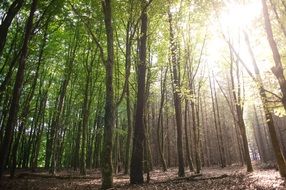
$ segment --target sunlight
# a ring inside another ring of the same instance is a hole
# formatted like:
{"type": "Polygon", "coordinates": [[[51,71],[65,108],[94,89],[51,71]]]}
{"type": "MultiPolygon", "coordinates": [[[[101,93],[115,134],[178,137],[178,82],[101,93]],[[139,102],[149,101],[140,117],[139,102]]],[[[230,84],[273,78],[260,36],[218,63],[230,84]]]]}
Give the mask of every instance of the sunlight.
{"type": "Polygon", "coordinates": [[[239,28],[242,28],[251,27],[254,21],[258,19],[262,13],[262,7],[260,1],[256,0],[252,0],[243,4],[236,2],[238,1],[233,1],[227,0],[229,1],[225,1],[225,8],[224,8],[219,16],[220,21],[222,26],[227,28],[231,30],[235,30],[239,28]]]}
{"type": "Polygon", "coordinates": [[[248,0],[243,2],[245,3],[239,3],[238,1],[230,0],[225,0],[224,3],[225,5],[220,12],[218,16],[219,21],[221,29],[225,34],[230,33],[233,35],[242,30],[254,29],[255,27],[256,22],[262,15],[262,8],[261,4],[259,0],[248,0]]]}
{"type": "MultiPolygon", "coordinates": [[[[207,52],[208,56],[207,60],[210,60],[213,68],[217,71],[216,65],[220,65],[213,63],[226,58],[229,54],[227,44],[225,40],[222,38],[222,32],[226,37],[231,39],[235,48],[239,53],[242,59],[247,63],[251,61],[251,59],[245,43],[242,31],[255,31],[256,27],[256,23],[262,18],[262,7],[260,1],[256,0],[252,0],[246,1],[243,4],[236,1],[230,0],[226,0],[224,6],[218,14],[218,18],[214,18],[211,22],[209,27],[210,29],[210,38],[207,45],[207,52]]],[[[264,50],[268,48],[267,39],[263,38],[258,40],[260,45],[252,46],[254,52],[260,55],[259,57],[262,59],[256,60],[261,72],[269,71],[272,66],[270,62],[264,61],[268,58],[264,50]]],[[[249,69],[252,70],[252,68],[249,64],[249,69]]],[[[254,34],[257,35],[262,35],[260,34],[254,34]]]]}
{"type": "Polygon", "coordinates": [[[177,6],[173,6],[170,8],[170,12],[173,14],[177,13],[179,10],[179,5],[175,5],[177,6]]]}

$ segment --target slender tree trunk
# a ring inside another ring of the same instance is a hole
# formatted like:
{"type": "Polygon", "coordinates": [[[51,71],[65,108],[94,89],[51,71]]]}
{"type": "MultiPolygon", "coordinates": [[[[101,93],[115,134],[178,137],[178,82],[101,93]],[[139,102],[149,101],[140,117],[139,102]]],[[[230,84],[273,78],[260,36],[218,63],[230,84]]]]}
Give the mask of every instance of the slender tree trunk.
{"type": "Polygon", "coordinates": [[[76,32],[74,37],[75,43],[75,44],[70,45],[75,47],[71,47],[67,61],[65,71],[65,76],[60,88],[59,98],[55,109],[53,121],[52,120],[51,127],[50,139],[51,147],[51,163],[49,172],[53,175],[55,175],[55,173],[58,167],[58,161],[60,142],[59,134],[62,128],[62,121],[60,120],[62,115],[63,115],[64,109],[64,102],[66,95],[67,88],[70,81],[73,65],[75,57],[75,53],[78,45],[77,32],[76,32]]]}
{"type": "Polygon", "coordinates": [[[247,33],[244,33],[245,39],[248,49],[249,52],[252,59],[252,63],[255,73],[256,77],[256,81],[258,85],[260,97],[262,102],[266,120],[268,125],[269,132],[274,152],[281,177],[286,177],[286,164],[282,149],[281,148],[277,135],[272,115],[268,107],[266,91],[265,91],[263,83],[261,78],[259,69],[256,62],[249,40],[247,33]]]}
{"type": "Polygon", "coordinates": [[[255,118],[255,123],[254,128],[256,128],[257,135],[258,137],[257,136],[258,140],[258,146],[260,146],[261,153],[260,157],[261,157],[263,162],[266,162],[267,160],[267,156],[263,140],[262,131],[261,133],[261,128],[257,112],[255,105],[253,106],[254,110],[255,118]]]}
{"type": "MultiPolygon", "coordinates": [[[[124,173],[127,174],[129,173],[130,157],[130,152],[132,136],[132,128],[131,113],[130,98],[129,79],[130,72],[131,66],[131,60],[132,40],[130,32],[131,32],[131,23],[130,21],[127,23],[126,36],[126,45],[125,60],[126,82],[126,99],[127,119],[127,126],[128,128],[126,145],[125,156],[125,164],[124,173]]],[[[132,18],[129,19],[131,20],[132,18]]]]}
{"type": "MultiPolygon", "coordinates": [[[[213,81],[214,89],[214,96],[215,106],[216,112],[215,112],[217,116],[217,123],[218,135],[220,143],[222,156],[222,167],[225,167],[226,165],[225,148],[223,138],[222,129],[220,113],[219,104],[217,94],[215,82],[213,81]]],[[[214,74],[213,76],[213,80],[214,80],[214,74]]]]}
{"type": "MultiPolygon", "coordinates": [[[[161,99],[159,111],[158,117],[157,128],[157,135],[158,145],[160,157],[161,162],[163,169],[164,172],[167,171],[167,168],[164,156],[164,143],[163,124],[162,116],[163,108],[165,100],[166,84],[167,75],[168,69],[166,69],[164,75],[164,79],[162,76],[161,79],[161,99]]],[[[161,75],[163,75],[162,70],[161,71],[161,75]]]]}
{"type": "MultiPolygon", "coordinates": [[[[4,80],[1,82],[0,87],[0,102],[2,102],[2,96],[6,89],[6,88],[11,80],[12,76],[13,76],[13,72],[18,59],[21,53],[21,49],[19,50],[18,50],[16,42],[21,39],[18,39],[19,34],[18,34],[20,30],[19,24],[17,24],[16,29],[17,31],[13,38],[9,52],[8,56],[6,56],[10,58],[8,58],[7,58],[7,62],[9,62],[9,68],[6,70],[8,70],[5,74],[4,80]],[[11,57],[10,59],[11,55],[13,55],[12,59],[11,57]],[[12,51],[14,48],[14,52],[12,51]]],[[[5,67],[5,65],[2,66],[1,71],[3,71],[5,67]]],[[[0,54],[0,58],[1,60],[1,56],[0,54]]],[[[0,73],[2,76],[2,72],[0,73]]]]}
{"type": "Polygon", "coordinates": [[[206,153],[205,158],[205,164],[207,167],[210,166],[210,140],[208,134],[209,133],[208,126],[208,117],[205,115],[207,114],[206,99],[204,95],[203,100],[204,108],[203,106],[201,110],[202,114],[202,118],[204,119],[203,131],[204,131],[203,135],[204,137],[205,155],[206,153]]]}
{"type": "MultiPolygon", "coordinates": [[[[86,139],[88,126],[89,114],[89,99],[91,77],[91,69],[92,65],[88,65],[87,63],[86,67],[86,78],[85,89],[83,106],[82,111],[83,118],[82,121],[82,140],[81,157],[80,174],[82,175],[86,175],[86,139]]],[[[87,61],[88,63],[88,55],[87,57],[87,61]]],[[[93,61],[92,59],[91,62],[93,61]]]]}
{"type": "MultiPolygon", "coordinates": [[[[192,122],[193,128],[192,126],[193,132],[192,130],[193,134],[193,146],[194,144],[193,148],[194,148],[193,154],[195,162],[195,167],[198,167],[196,166],[197,162],[196,163],[197,155],[197,147],[198,149],[197,144],[197,129],[196,114],[197,114],[195,110],[195,103],[193,99],[191,103],[191,108],[192,122]]],[[[193,84],[189,85],[191,86],[193,96],[195,95],[193,87],[193,84]]]]}
{"type": "MultiPolygon", "coordinates": [[[[33,170],[37,167],[38,163],[38,157],[40,149],[42,134],[43,136],[43,132],[45,120],[45,113],[44,115],[46,108],[46,104],[48,97],[48,89],[44,91],[43,96],[40,101],[39,112],[39,116],[38,114],[37,120],[39,120],[40,121],[36,122],[35,128],[37,124],[38,126],[39,124],[39,130],[37,136],[36,142],[35,143],[36,145],[34,155],[34,160],[33,158],[31,166],[33,170]]],[[[50,87],[50,84],[49,85],[50,87]]]]}
{"type": "Polygon", "coordinates": [[[273,54],[273,58],[275,63],[275,65],[272,69],[272,71],[275,76],[278,80],[281,90],[283,96],[282,97],[282,103],[284,107],[285,111],[286,109],[286,81],[285,77],[283,73],[283,67],[280,54],[273,36],[273,33],[271,24],[269,16],[268,9],[267,5],[266,0],[261,0],[263,7],[263,12],[265,24],[265,29],[267,34],[267,38],[273,54]]]}
{"type": "Polygon", "coordinates": [[[129,84],[127,84],[126,95],[126,101],[127,117],[127,123],[128,127],[127,138],[126,144],[125,161],[125,166],[124,173],[127,174],[129,173],[130,153],[131,144],[132,132],[132,127],[131,114],[130,101],[130,97],[129,84]]]}
{"type": "Polygon", "coordinates": [[[233,66],[233,56],[231,51],[231,62],[230,73],[231,79],[232,91],[233,99],[235,104],[237,117],[237,123],[239,127],[241,136],[242,138],[244,154],[244,160],[247,166],[247,172],[253,172],[253,168],[252,165],[249,151],[248,142],[246,134],[246,129],[243,117],[243,106],[241,102],[241,98],[240,93],[241,92],[240,87],[239,72],[239,68],[237,65],[237,69],[238,87],[238,91],[236,95],[236,93],[234,85],[233,66]]]}
{"type": "Polygon", "coordinates": [[[274,2],[272,1],[274,0],[269,0],[270,4],[275,15],[276,19],[277,20],[284,35],[285,38],[286,36],[286,29],[283,22],[280,17],[278,13],[277,8],[274,2]]]}
{"type": "Polygon", "coordinates": [[[12,178],[13,176],[14,178],[14,174],[16,167],[17,161],[16,159],[19,143],[23,131],[30,112],[30,105],[35,92],[36,87],[38,78],[39,78],[41,65],[42,64],[44,51],[46,45],[47,39],[48,26],[47,24],[44,32],[43,39],[43,40],[40,46],[38,58],[37,66],[35,75],[32,83],[30,92],[28,94],[26,99],[24,103],[24,107],[21,114],[22,121],[18,135],[19,135],[15,141],[12,150],[12,160],[13,160],[10,172],[12,178]]]}
{"type": "MultiPolygon", "coordinates": [[[[10,26],[13,20],[23,5],[24,1],[25,0],[15,0],[10,6],[4,18],[1,23],[0,28],[0,57],[1,57],[5,45],[8,32],[10,26]]],[[[27,32],[27,29],[26,30],[27,32]]]]}
{"type": "Polygon", "coordinates": [[[177,50],[178,50],[175,40],[175,36],[173,28],[172,12],[171,14],[170,9],[169,7],[168,17],[169,21],[170,35],[170,40],[171,58],[172,68],[174,83],[174,102],[176,119],[177,133],[177,141],[178,161],[179,168],[178,172],[178,176],[181,177],[185,176],[184,165],[183,147],[182,136],[182,118],[181,101],[178,90],[180,89],[179,73],[178,68],[178,54],[177,50]]]}
{"type": "Polygon", "coordinates": [[[76,132],[76,142],[75,147],[74,154],[73,158],[74,156],[73,168],[75,172],[79,167],[80,157],[79,159],[80,154],[80,150],[81,138],[81,134],[82,134],[81,130],[82,126],[81,128],[82,123],[80,122],[75,122],[78,124],[75,124],[75,127],[77,127],[77,130],[75,130],[76,132]]]}
{"type": "Polygon", "coordinates": [[[113,34],[112,17],[111,0],[102,0],[102,5],[104,16],[105,26],[107,41],[107,60],[105,64],[106,76],[105,84],[106,84],[105,112],[104,121],[103,149],[102,150],[102,184],[101,189],[107,189],[113,187],[113,179],[112,172],[113,174],[112,161],[112,144],[113,131],[115,119],[115,112],[113,82],[113,76],[114,54],[114,46],[113,42],[114,42],[113,34]]]}
{"type": "Polygon", "coordinates": [[[167,139],[166,138],[167,144],[167,166],[170,167],[171,167],[171,146],[170,139],[171,141],[170,134],[171,136],[170,132],[169,121],[168,109],[167,106],[165,111],[166,119],[166,125],[167,139]]]}
{"type": "Polygon", "coordinates": [[[195,156],[196,162],[196,172],[197,174],[201,172],[201,147],[200,130],[200,125],[201,127],[200,120],[200,113],[199,115],[200,109],[200,89],[198,89],[198,101],[196,110],[197,122],[197,131],[195,136],[195,140],[196,146],[195,144],[196,150],[195,156]]]}
{"type": "MultiPolygon", "coordinates": [[[[145,131],[144,148],[144,173],[148,174],[147,175],[147,177],[146,182],[149,183],[150,179],[150,172],[152,164],[151,165],[152,161],[151,152],[149,140],[150,132],[150,127],[147,123],[147,119],[145,114],[144,116],[144,123],[145,131]]],[[[148,84],[145,86],[147,87],[150,85],[148,84]]]]}
{"type": "Polygon", "coordinates": [[[215,88],[213,90],[212,83],[210,76],[210,73],[209,75],[209,80],[211,91],[212,106],[214,117],[214,123],[216,134],[217,142],[219,151],[220,163],[222,168],[225,167],[224,157],[222,149],[222,146],[220,140],[220,136],[218,127],[218,123],[217,119],[220,119],[218,118],[217,117],[215,103],[215,98],[214,94],[215,88]]]}
{"type": "Polygon", "coordinates": [[[185,100],[185,125],[184,123],[185,131],[185,138],[186,148],[185,146],[186,150],[186,157],[188,164],[190,172],[191,172],[195,169],[194,168],[192,160],[190,153],[190,149],[188,133],[188,110],[189,112],[188,100],[185,100]]]}
{"type": "Polygon", "coordinates": [[[23,84],[25,68],[27,55],[28,53],[28,46],[31,36],[32,29],[33,27],[33,23],[34,13],[35,13],[38,1],[37,0],[33,0],[31,6],[30,13],[26,25],[24,39],[20,57],[18,69],[12,95],[12,99],[10,107],[8,120],[7,123],[5,130],[5,134],[3,142],[1,146],[0,155],[0,179],[2,176],[3,172],[5,168],[5,164],[8,156],[8,152],[10,148],[12,141],[13,132],[17,121],[17,115],[19,106],[19,102],[21,94],[21,89],[23,84]]]}

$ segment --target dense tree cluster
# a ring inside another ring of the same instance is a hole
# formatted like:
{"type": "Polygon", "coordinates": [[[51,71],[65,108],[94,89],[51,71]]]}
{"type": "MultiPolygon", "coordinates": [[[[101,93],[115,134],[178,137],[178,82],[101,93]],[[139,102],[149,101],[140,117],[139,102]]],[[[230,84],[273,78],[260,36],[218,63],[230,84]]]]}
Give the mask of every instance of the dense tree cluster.
{"type": "MultiPolygon", "coordinates": [[[[284,71],[285,63],[286,22],[286,1],[262,0],[258,4],[261,9],[254,19],[249,17],[239,23],[235,20],[225,21],[224,11],[231,6],[228,1],[147,0],[4,0],[0,4],[0,178],[7,172],[13,177],[17,168],[28,168],[34,171],[42,166],[53,175],[64,168],[72,168],[83,176],[91,169],[102,169],[102,189],[113,187],[113,174],[119,172],[130,173],[130,182],[134,184],[144,183],[144,173],[150,180],[149,171],[159,166],[165,171],[170,167],[178,166],[178,176],[183,177],[186,172],[200,173],[202,167],[216,165],[223,167],[236,163],[245,164],[248,172],[253,172],[251,160],[272,161],[276,162],[281,176],[286,177],[286,164],[285,160],[286,146],[285,138],[286,84],[284,71]],[[268,68],[264,65],[274,66],[268,68]]],[[[237,7],[241,6],[245,8],[254,1],[235,1],[237,7]]]]}

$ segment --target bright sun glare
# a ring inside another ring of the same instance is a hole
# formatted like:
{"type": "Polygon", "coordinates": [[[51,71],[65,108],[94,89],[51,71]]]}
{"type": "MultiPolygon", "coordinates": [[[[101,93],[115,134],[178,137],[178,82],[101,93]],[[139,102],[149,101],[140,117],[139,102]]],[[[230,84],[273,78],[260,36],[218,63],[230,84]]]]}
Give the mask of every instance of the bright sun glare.
{"type": "Polygon", "coordinates": [[[261,4],[259,0],[253,0],[247,3],[238,3],[237,1],[233,0],[231,1],[226,1],[225,3],[225,7],[222,11],[220,15],[219,14],[221,24],[224,26],[229,27],[235,29],[243,27],[251,27],[251,26],[256,19],[260,17],[262,9],[262,8],[261,4]]]}
{"type": "MultiPolygon", "coordinates": [[[[211,32],[211,38],[208,43],[207,49],[208,55],[208,59],[213,68],[217,69],[217,65],[222,59],[222,51],[226,52],[227,45],[221,34],[223,32],[226,36],[231,38],[237,44],[233,43],[238,52],[239,51],[241,58],[246,62],[251,61],[250,57],[243,39],[242,30],[255,30],[256,24],[258,20],[262,18],[262,6],[260,0],[247,0],[243,2],[245,3],[240,3],[236,0],[224,0],[224,7],[217,13],[219,18],[214,18],[211,22],[210,30],[211,32]]],[[[261,60],[257,60],[261,71],[265,71],[270,69],[271,65],[270,63],[259,63],[261,60]]],[[[258,53],[264,52],[264,42],[260,42],[262,43],[257,46],[253,47],[255,52],[258,53]]]]}

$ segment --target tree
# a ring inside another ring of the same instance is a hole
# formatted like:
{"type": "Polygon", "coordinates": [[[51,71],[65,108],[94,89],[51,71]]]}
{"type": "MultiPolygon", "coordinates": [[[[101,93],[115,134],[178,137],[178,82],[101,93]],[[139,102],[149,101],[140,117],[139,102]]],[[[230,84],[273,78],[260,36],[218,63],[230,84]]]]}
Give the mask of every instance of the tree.
{"type": "Polygon", "coordinates": [[[102,160],[102,189],[107,189],[113,187],[113,179],[112,175],[113,171],[112,164],[112,142],[113,130],[115,119],[115,110],[113,90],[113,76],[114,54],[114,45],[112,19],[111,0],[105,0],[101,2],[104,15],[104,20],[106,33],[107,47],[107,59],[105,65],[106,74],[105,81],[106,94],[105,103],[104,127],[103,141],[102,160]]]}
{"type": "Polygon", "coordinates": [[[86,135],[87,137],[87,132],[88,122],[90,114],[91,96],[91,91],[90,89],[92,85],[92,69],[95,56],[91,55],[90,50],[89,50],[87,54],[85,67],[86,71],[86,79],[84,93],[84,98],[82,110],[82,142],[81,157],[80,172],[82,175],[86,175],[86,148],[87,140],[86,135]]]}
{"type": "Polygon", "coordinates": [[[276,43],[274,39],[273,34],[272,28],[269,16],[268,9],[266,2],[266,0],[261,0],[263,7],[263,12],[265,25],[265,29],[267,34],[267,38],[273,54],[273,58],[275,63],[275,66],[271,69],[273,73],[277,79],[282,93],[282,98],[281,100],[285,110],[286,112],[286,80],[283,72],[283,68],[281,60],[281,57],[276,43]]]}
{"type": "Polygon", "coordinates": [[[238,64],[237,65],[236,70],[238,84],[237,85],[237,92],[236,94],[234,79],[233,68],[233,64],[234,60],[233,59],[233,54],[230,48],[231,55],[230,66],[231,85],[232,91],[232,95],[236,110],[237,121],[240,131],[240,133],[242,137],[243,146],[244,154],[244,160],[247,166],[247,170],[248,172],[252,172],[253,170],[249,151],[248,142],[246,134],[246,129],[243,117],[243,104],[241,96],[241,92],[240,77],[240,72],[238,64]]]}
{"type": "Polygon", "coordinates": [[[263,84],[259,69],[257,65],[256,60],[249,41],[248,34],[244,31],[245,40],[250,54],[252,59],[252,63],[254,70],[255,74],[255,78],[258,86],[259,92],[261,99],[268,127],[271,139],[272,145],[275,155],[279,171],[281,177],[286,177],[286,164],[285,160],[277,135],[273,119],[272,114],[269,109],[268,106],[266,91],[263,84]]]}
{"type": "MultiPolygon", "coordinates": [[[[212,104],[213,115],[214,119],[214,123],[216,135],[217,142],[219,151],[220,163],[220,164],[222,168],[226,167],[225,153],[223,144],[221,131],[220,128],[221,128],[220,123],[220,118],[218,113],[218,104],[216,91],[215,84],[211,79],[210,72],[209,75],[209,81],[211,94],[212,104]]],[[[214,78],[214,73],[213,76],[214,78]]]]}
{"type": "Polygon", "coordinates": [[[55,175],[57,169],[58,169],[60,150],[60,139],[59,134],[61,130],[63,127],[63,122],[61,119],[62,115],[63,117],[64,108],[64,104],[67,92],[67,88],[70,82],[71,78],[72,71],[74,66],[75,56],[76,51],[78,46],[78,31],[76,30],[74,35],[69,45],[68,55],[66,59],[65,71],[63,80],[62,80],[60,88],[58,94],[58,98],[56,103],[55,106],[53,117],[51,125],[50,142],[50,152],[48,152],[47,156],[46,154],[48,162],[50,162],[50,168],[49,172],[53,175],[55,175]]]}
{"type": "Polygon", "coordinates": [[[164,141],[163,126],[163,122],[162,115],[165,98],[166,88],[166,82],[167,78],[168,66],[163,75],[163,70],[161,70],[161,100],[160,104],[158,120],[157,125],[157,134],[160,157],[163,169],[163,171],[167,171],[166,160],[165,162],[164,153],[164,141]],[[161,130],[161,134],[160,132],[161,130]]]}
{"type": "Polygon", "coordinates": [[[176,116],[177,136],[177,142],[178,160],[179,168],[178,175],[179,177],[183,177],[185,175],[184,166],[183,150],[182,133],[182,114],[181,101],[179,96],[180,84],[178,64],[178,51],[176,43],[174,31],[173,26],[172,14],[170,9],[169,7],[168,17],[170,33],[170,41],[171,59],[172,69],[174,84],[173,83],[174,89],[173,87],[174,93],[174,103],[176,116]]]}
{"type": "Polygon", "coordinates": [[[19,102],[21,94],[21,89],[23,84],[25,68],[26,64],[26,60],[28,53],[28,47],[32,32],[34,15],[35,12],[37,7],[38,0],[33,0],[32,2],[30,11],[28,19],[26,25],[25,29],[25,33],[23,43],[19,60],[18,69],[16,76],[16,78],[13,89],[12,99],[9,111],[9,115],[5,129],[5,134],[4,139],[2,143],[1,149],[0,164],[0,178],[2,177],[4,168],[5,168],[5,164],[8,156],[8,152],[11,146],[12,142],[13,131],[17,121],[17,115],[19,107],[19,102]]]}
{"type": "Polygon", "coordinates": [[[137,68],[138,77],[137,81],[138,85],[137,92],[137,100],[136,109],[135,122],[133,140],[133,146],[131,159],[130,174],[130,184],[141,184],[144,182],[143,173],[143,152],[145,133],[144,120],[145,96],[144,97],[145,91],[146,64],[147,46],[147,42],[148,20],[146,2],[145,0],[141,0],[142,13],[141,14],[141,28],[139,44],[139,62],[137,68]]]}
{"type": "Polygon", "coordinates": [[[3,18],[0,27],[0,57],[1,57],[6,41],[7,36],[9,28],[10,27],[13,20],[23,5],[24,1],[25,0],[15,0],[10,6],[6,14],[5,15],[4,20],[3,18]]]}

